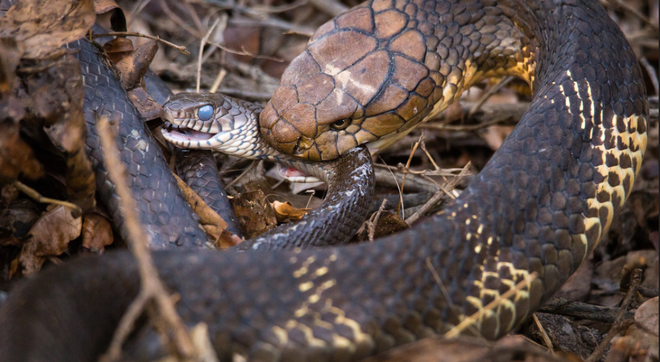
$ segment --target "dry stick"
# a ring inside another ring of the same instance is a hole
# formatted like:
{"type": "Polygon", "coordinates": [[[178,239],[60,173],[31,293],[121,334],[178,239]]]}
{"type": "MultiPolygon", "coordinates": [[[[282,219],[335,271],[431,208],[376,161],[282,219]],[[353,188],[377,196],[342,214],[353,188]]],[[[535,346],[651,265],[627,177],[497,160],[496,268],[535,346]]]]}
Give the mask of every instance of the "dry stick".
{"type": "Polygon", "coordinates": [[[334,0],[309,0],[309,3],[315,7],[328,15],[334,17],[348,10],[348,7],[334,0]]]}
{"type": "Polygon", "coordinates": [[[543,326],[539,320],[536,314],[537,313],[533,313],[533,319],[537,327],[541,333],[543,339],[546,346],[553,356],[554,354],[555,356],[554,348],[552,343],[548,335],[543,326]]]}
{"type": "Polygon", "coordinates": [[[470,132],[485,128],[493,126],[506,121],[513,117],[508,116],[500,118],[486,122],[474,125],[461,125],[455,126],[442,123],[432,123],[421,125],[426,129],[431,129],[442,130],[452,132],[470,132]]]}
{"type": "Polygon", "coordinates": [[[469,169],[472,163],[468,163],[463,169],[463,171],[453,180],[447,184],[447,188],[431,179],[426,176],[422,176],[437,184],[436,185],[439,189],[431,198],[412,215],[404,221],[410,226],[414,223],[428,211],[432,207],[438,202],[446,195],[453,199],[457,198],[450,192],[454,190],[455,186],[461,178],[469,174],[469,169]]]}
{"type": "Polygon", "coordinates": [[[226,76],[227,72],[225,68],[221,68],[212,86],[209,90],[210,93],[215,93],[226,76]]]}
{"type": "Polygon", "coordinates": [[[494,86],[489,89],[477,102],[470,110],[467,116],[468,118],[472,117],[489,98],[494,94],[505,86],[515,78],[513,76],[509,76],[502,79],[494,86]]]}
{"type": "Polygon", "coordinates": [[[640,61],[647,72],[655,89],[656,95],[660,94],[660,88],[658,80],[658,77],[654,67],[651,65],[646,57],[641,57],[640,61]]]}
{"type": "Polygon", "coordinates": [[[420,146],[427,156],[427,157],[432,164],[434,168],[435,171],[440,170],[440,168],[436,163],[434,159],[429,152],[426,147],[425,142],[422,141],[420,146]]]}
{"type": "Polygon", "coordinates": [[[17,180],[13,181],[13,186],[34,200],[40,203],[43,203],[59,205],[70,208],[78,215],[82,215],[82,209],[78,205],[68,202],[45,197],[35,190],[17,180]]]}
{"type": "Polygon", "coordinates": [[[466,318],[460,323],[444,335],[445,338],[451,339],[456,337],[466,329],[480,319],[483,315],[497,307],[505,300],[509,298],[522,289],[530,285],[531,282],[536,279],[538,273],[534,272],[525,277],[525,279],[518,283],[512,288],[492,301],[484,307],[472,315],[466,318]]]}
{"type": "MultiPolygon", "coordinates": [[[[605,307],[574,301],[569,301],[563,298],[555,297],[543,305],[538,311],[539,312],[555,314],[574,318],[585,319],[607,323],[614,323],[621,309],[617,307],[605,307]]],[[[626,311],[624,317],[626,319],[634,318],[634,313],[630,311],[626,311]]]]}
{"type": "MultiPolygon", "coordinates": [[[[659,29],[658,25],[654,24],[649,18],[630,5],[620,0],[608,0],[607,2],[628,12],[637,17],[657,32],[659,29]]],[[[603,0],[600,1],[603,2],[603,0]]]]}
{"type": "Polygon", "coordinates": [[[250,14],[258,15],[265,14],[271,14],[282,13],[290,11],[303,6],[307,4],[310,0],[299,0],[295,2],[290,4],[285,4],[277,6],[271,6],[273,5],[265,6],[256,6],[244,8],[240,9],[240,11],[250,14]]]}
{"type": "MultiPolygon", "coordinates": [[[[404,190],[407,173],[404,172],[402,179],[400,192],[400,196],[396,211],[397,215],[403,215],[399,213],[403,207],[403,197],[402,197],[404,190]]],[[[409,170],[411,162],[418,147],[420,143],[424,138],[424,134],[422,133],[419,138],[417,142],[415,143],[404,168],[404,170],[409,170]]]]}
{"type": "Polygon", "coordinates": [[[200,41],[200,50],[198,56],[197,70],[196,83],[196,92],[199,93],[200,91],[201,76],[202,60],[204,52],[203,51],[205,45],[218,24],[224,19],[226,22],[226,16],[219,16],[214,22],[202,39],[200,41]]]}
{"type": "Polygon", "coordinates": [[[197,355],[192,339],[186,327],[176,312],[173,302],[159,278],[150,253],[147,246],[148,237],[140,224],[136,203],[124,179],[126,172],[125,167],[121,162],[113,133],[110,128],[107,117],[101,117],[98,121],[98,129],[107,169],[111,180],[115,185],[115,190],[119,196],[128,234],[128,243],[138,263],[138,269],[141,281],[141,288],[139,294],[129,307],[119,323],[107,352],[100,360],[104,361],[114,361],[120,358],[122,345],[132,330],[135,321],[140,315],[148,301],[153,300],[163,323],[171,333],[170,342],[174,344],[174,349],[180,357],[189,358],[197,355]]]}
{"type": "Polygon", "coordinates": [[[200,38],[203,36],[199,33],[194,29],[193,29],[170,9],[165,0],[160,0],[160,4],[162,9],[164,13],[182,29],[190,34],[196,38],[200,38]]]}
{"type": "Polygon", "coordinates": [[[149,4],[151,0],[140,0],[134,5],[133,9],[129,12],[127,28],[131,29],[130,28],[140,12],[149,4]]]}
{"type": "Polygon", "coordinates": [[[188,18],[193,20],[194,23],[199,33],[203,33],[204,31],[204,27],[201,22],[198,16],[196,11],[194,9],[189,3],[188,1],[184,1],[178,4],[180,5],[178,6],[183,5],[188,13],[188,18]]]}
{"type": "Polygon", "coordinates": [[[246,91],[238,89],[230,88],[219,88],[217,92],[230,96],[258,101],[262,101],[264,102],[270,100],[272,97],[273,93],[267,92],[258,92],[246,91]]]}
{"type": "Polygon", "coordinates": [[[279,19],[273,18],[269,18],[261,20],[241,19],[233,18],[229,20],[230,25],[235,25],[239,27],[244,26],[249,26],[270,27],[278,29],[286,30],[285,34],[295,34],[307,37],[311,37],[314,33],[316,29],[311,27],[293,24],[279,19]]]}
{"type": "Polygon", "coordinates": [[[458,172],[462,172],[463,168],[452,168],[433,170],[423,170],[419,171],[411,170],[404,170],[403,167],[391,166],[384,164],[374,164],[374,168],[388,169],[389,171],[393,171],[400,172],[402,175],[407,174],[421,176],[436,176],[451,177],[458,176],[454,173],[458,172]]]}
{"type": "Polygon", "coordinates": [[[220,44],[211,42],[207,42],[207,44],[214,46],[226,52],[237,55],[248,56],[257,59],[261,59],[270,60],[278,62],[284,62],[284,59],[276,57],[261,55],[254,54],[249,52],[243,47],[239,50],[228,48],[220,44]]]}
{"type": "MultiPolygon", "coordinates": [[[[425,259],[427,267],[431,272],[437,285],[438,285],[443,296],[449,305],[449,307],[453,314],[455,306],[449,296],[449,294],[437,271],[433,266],[430,256],[425,259]]],[[[478,337],[482,342],[489,343],[474,326],[470,325],[467,327],[473,335],[478,337]]]]}
{"type": "Polygon", "coordinates": [[[375,215],[368,221],[367,220],[368,236],[369,241],[373,241],[376,227],[378,221],[387,203],[387,199],[383,199],[382,203],[379,209],[375,215]]]}
{"type": "Polygon", "coordinates": [[[93,39],[106,37],[117,36],[128,36],[148,38],[148,39],[155,40],[178,50],[182,53],[186,55],[191,55],[184,46],[180,46],[160,38],[159,36],[153,36],[136,32],[107,32],[109,33],[98,34],[94,34],[90,37],[93,39]]]}
{"type": "Polygon", "coordinates": [[[244,177],[254,168],[262,161],[260,160],[254,160],[242,173],[226,186],[227,189],[231,187],[244,177]]]}
{"type": "Polygon", "coordinates": [[[631,283],[628,291],[622,303],[616,319],[614,323],[603,340],[585,361],[586,362],[595,362],[600,359],[606,347],[610,344],[611,340],[625,330],[634,323],[634,320],[629,319],[625,319],[626,312],[636,294],[642,278],[642,269],[634,269],[631,275],[631,283]]]}

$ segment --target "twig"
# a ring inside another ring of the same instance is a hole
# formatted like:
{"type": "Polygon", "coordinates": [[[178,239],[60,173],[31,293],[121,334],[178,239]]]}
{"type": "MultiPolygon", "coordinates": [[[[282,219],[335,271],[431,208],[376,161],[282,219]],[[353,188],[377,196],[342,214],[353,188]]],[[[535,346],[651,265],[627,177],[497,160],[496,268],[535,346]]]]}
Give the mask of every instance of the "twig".
{"type": "Polygon", "coordinates": [[[257,101],[269,101],[272,97],[273,93],[269,92],[258,92],[246,91],[238,89],[230,88],[221,88],[216,91],[218,92],[227,95],[235,97],[247,99],[257,101]]]}
{"type": "MultiPolygon", "coordinates": [[[[630,5],[620,0],[608,0],[606,3],[608,2],[614,6],[624,10],[628,12],[641,20],[648,25],[657,32],[659,29],[658,25],[654,24],[649,18],[630,5]]],[[[602,3],[605,0],[601,0],[602,3]]]]}
{"type": "Polygon", "coordinates": [[[656,92],[656,95],[660,94],[660,88],[658,80],[658,77],[655,68],[651,65],[646,57],[641,57],[640,61],[647,72],[656,92]]]}
{"type": "Polygon", "coordinates": [[[233,18],[229,20],[230,25],[235,25],[239,27],[251,26],[270,27],[278,29],[286,30],[288,34],[296,34],[307,37],[311,37],[314,33],[315,29],[310,27],[298,25],[293,24],[279,19],[271,18],[261,20],[241,19],[233,18]]]}
{"type": "MultiPolygon", "coordinates": [[[[616,319],[620,312],[620,308],[616,307],[603,307],[575,301],[571,301],[561,298],[553,298],[542,306],[538,311],[544,313],[548,313],[583,319],[587,319],[607,323],[613,323],[616,319]]],[[[625,312],[625,319],[629,319],[634,317],[634,313],[629,311],[625,312]]]]}
{"type": "Polygon", "coordinates": [[[440,123],[436,123],[422,124],[422,128],[429,129],[434,129],[447,131],[452,132],[470,132],[485,128],[490,127],[511,119],[510,116],[500,118],[479,124],[473,125],[460,125],[456,126],[440,123]]]}
{"type": "Polygon", "coordinates": [[[334,17],[348,10],[348,7],[334,0],[309,0],[309,3],[321,11],[333,17],[334,17]]]}
{"type": "Polygon", "coordinates": [[[469,174],[469,170],[471,166],[471,162],[468,162],[459,175],[456,175],[456,178],[446,184],[446,187],[436,182],[428,177],[423,175],[426,178],[435,183],[435,185],[440,189],[433,196],[429,201],[422,206],[412,215],[404,221],[410,226],[414,223],[438,202],[446,195],[452,199],[457,198],[452,193],[452,192],[457,184],[461,179],[469,174]]]}
{"type": "Polygon", "coordinates": [[[235,184],[246,175],[262,161],[256,160],[250,164],[247,169],[245,169],[242,173],[226,186],[227,189],[231,187],[235,184]]]}
{"type": "Polygon", "coordinates": [[[535,323],[540,332],[546,346],[552,355],[555,355],[553,344],[543,326],[539,320],[535,312],[532,315],[535,323]]]}
{"type": "Polygon", "coordinates": [[[513,76],[509,76],[500,80],[496,85],[492,87],[484,94],[480,98],[477,102],[470,110],[467,116],[468,118],[472,117],[489,98],[494,94],[505,86],[515,78],[513,76]]]}
{"type": "Polygon", "coordinates": [[[437,185],[443,188],[436,192],[433,196],[412,215],[405,220],[406,224],[410,226],[417,221],[420,217],[424,215],[426,211],[430,209],[434,205],[438,202],[446,195],[451,195],[443,186],[437,185]]]}
{"type": "Polygon", "coordinates": [[[214,82],[209,90],[210,93],[215,93],[226,76],[227,72],[225,68],[221,68],[214,82]]]}
{"type": "Polygon", "coordinates": [[[184,46],[180,46],[160,38],[159,36],[153,36],[145,34],[134,32],[107,32],[109,33],[97,34],[92,34],[91,37],[93,39],[106,37],[117,36],[126,36],[141,37],[150,39],[155,40],[178,50],[182,53],[186,55],[191,55],[184,46]]]}
{"type": "Polygon", "coordinates": [[[196,92],[198,93],[200,92],[201,74],[201,70],[203,61],[202,61],[204,53],[203,50],[208,40],[213,32],[217,26],[221,21],[225,20],[226,25],[226,14],[225,16],[221,16],[217,18],[204,36],[200,41],[200,48],[198,56],[197,68],[196,79],[196,92]]]}
{"type": "Polygon", "coordinates": [[[35,190],[17,180],[13,181],[13,186],[34,200],[40,203],[43,203],[59,205],[72,209],[76,215],[82,215],[82,209],[78,205],[68,202],[45,197],[35,190]]]}
{"type": "Polygon", "coordinates": [[[502,302],[527,286],[529,286],[532,281],[536,279],[538,273],[534,272],[525,277],[525,279],[515,285],[515,286],[499,296],[472,315],[466,318],[443,336],[448,339],[456,337],[466,329],[477,321],[485,314],[499,306],[502,302]]]}
{"type": "MultiPolygon", "coordinates": [[[[419,138],[418,140],[414,145],[404,168],[404,170],[409,170],[411,162],[417,149],[422,141],[424,137],[424,134],[422,133],[419,138]]],[[[405,186],[405,182],[407,174],[408,173],[404,172],[401,184],[400,193],[402,195],[404,191],[405,186]]],[[[403,206],[403,200],[401,197],[397,206],[396,213],[401,216],[401,209],[403,206]]]]}
{"type": "Polygon", "coordinates": [[[237,50],[228,48],[220,44],[212,42],[207,42],[207,44],[214,46],[226,52],[237,55],[248,56],[256,59],[260,59],[271,60],[277,62],[284,62],[284,60],[280,58],[262,55],[253,54],[249,52],[244,48],[244,46],[242,50],[237,50]]]}
{"type": "Polygon", "coordinates": [[[192,35],[196,38],[200,38],[202,37],[201,33],[193,29],[170,9],[165,0],[160,0],[160,4],[163,11],[173,21],[180,27],[185,31],[192,35]]]}
{"type": "Polygon", "coordinates": [[[615,337],[625,330],[635,322],[631,319],[625,319],[627,310],[633,300],[641,281],[642,275],[643,274],[641,269],[634,269],[631,274],[631,283],[628,291],[622,303],[618,314],[613,325],[608,332],[608,333],[603,340],[585,361],[586,362],[595,362],[600,359],[606,348],[614,337],[615,337]]]}
{"type": "Polygon", "coordinates": [[[368,233],[368,237],[369,241],[373,241],[376,227],[378,221],[387,203],[387,199],[383,199],[382,203],[379,209],[375,215],[367,222],[368,233]]]}
{"type": "Polygon", "coordinates": [[[427,157],[432,164],[434,168],[435,171],[440,170],[439,166],[436,163],[434,159],[429,152],[426,147],[425,142],[422,141],[421,143],[421,147],[427,156],[427,157]]]}
{"type": "Polygon", "coordinates": [[[126,184],[124,177],[126,170],[119,157],[119,152],[115,143],[115,138],[110,128],[107,117],[99,117],[98,122],[98,128],[106,165],[111,180],[115,185],[115,189],[120,198],[126,227],[128,231],[128,243],[138,263],[138,269],[141,281],[141,288],[140,292],[120,321],[107,352],[100,360],[105,361],[114,361],[120,358],[122,344],[129,335],[136,320],[148,301],[153,300],[160,318],[170,333],[166,334],[178,355],[184,358],[194,358],[198,353],[195,348],[191,337],[186,327],[178,315],[171,299],[159,278],[150,253],[147,247],[148,237],[140,224],[135,201],[126,184]]]}
{"type": "Polygon", "coordinates": [[[451,177],[456,176],[455,172],[462,172],[463,168],[455,168],[432,170],[425,170],[417,171],[408,169],[404,169],[403,167],[394,166],[390,166],[385,164],[374,164],[374,168],[387,169],[391,171],[396,171],[401,173],[402,178],[404,174],[423,176],[438,176],[451,177]]]}
{"type": "MultiPolygon", "coordinates": [[[[439,287],[442,294],[448,304],[451,311],[454,312],[455,306],[452,301],[446,288],[439,275],[433,265],[431,261],[431,257],[429,255],[425,260],[427,267],[431,272],[434,279],[439,287]]],[[[478,330],[471,325],[466,326],[469,330],[483,342],[488,343],[478,330]]]]}

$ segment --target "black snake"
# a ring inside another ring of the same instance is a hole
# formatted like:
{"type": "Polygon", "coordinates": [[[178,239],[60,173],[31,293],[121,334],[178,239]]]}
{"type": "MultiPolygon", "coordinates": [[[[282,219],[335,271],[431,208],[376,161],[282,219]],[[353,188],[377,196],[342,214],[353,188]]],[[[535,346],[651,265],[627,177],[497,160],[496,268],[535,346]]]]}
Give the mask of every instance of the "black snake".
{"type": "MultiPolygon", "coordinates": [[[[482,171],[456,201],[440,213],[402,233],[367,244],[323,249],[232,254],[200,251],[155,251],[154,258],[165,284],[181,297],[176,306],[183,319],[192,325],[200,321],[207,323],[217,356],[228,361],[237,353],[253,360],[354,360],[421,338],[446,332],[535,272],[539,276],[477,319],[471,328],[487,338],[497,338],[516,327],[558,289],[595,246],[630,193],[646,147],[647,99],[636,57],[618,28],[596,0],[556,0],[552,1],[492,0],[373,0],[359,6],[321,27],[305,52],[286,71],[280,88],[262,115],[261,132],[282,151],[314,159],[331,159],[360,143],[373,142],[380,149],[459,97],[464,87],[485,76],[511,74],[522,76],[533,86],[534,100],[520,122],[482,171]],[[323,92],[304,93],[315,88],[323,92]]],[[[107,346],[116,323],[139,289],[135,263],[129,253],[117,253],[99,258],[82,258],[38,276],[13,293],[0,313],[0,355],[3,360],[59,361],[93,361],[107,346]]],[[[152,332],[139,339],[146,347],[158,339],[152,332]]]]}

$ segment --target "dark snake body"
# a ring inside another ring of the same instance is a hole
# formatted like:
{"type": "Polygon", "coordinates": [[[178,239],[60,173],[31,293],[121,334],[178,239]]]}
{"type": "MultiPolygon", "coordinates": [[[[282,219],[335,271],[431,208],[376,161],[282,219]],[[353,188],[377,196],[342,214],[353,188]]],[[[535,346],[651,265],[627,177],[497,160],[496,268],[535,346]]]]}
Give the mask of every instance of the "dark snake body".
{"type": "MultiPolygon", "coordinates": [[[[242,233],[232,207],[229,201],[214,157],[211,151],[207,151],[199,150],[195,151],[179,150],[176,156],[176,172],[187,185],[213,210],[228,224],[227,230],[242,239],[242,233]]],[[[150,71],[148,71],[144,78],[145,82],[145,88],[150,96],[161,106],[174,95],[166,83],[162,81],[159,77],[150,71]]]]}
{"type": "Polygon", "coordinates": [[[81,40],[66,46],[76,52],[76,56],[81,63],[85,93],[85,118],[87,125],[86,151],[91,160],[96,173],[97,189],[123,239],[127,238],[127,232],[123,226],[123,219],[113,184],[109,179],[103,160],[103,155],[96,125],[97,117],[106,116],[117,126],[117,145],[121,153],[121,160],[127,167],[127,178],[128,186],[136,197],[141,221],[151,240],[152,249],[162,249],[176,247],[198,248],[203,246],[207,239],[205,232],[199,225],[199,221],[180,191],[163,155],[139,114],[127,96],[115,74],[104,64],[104,60],[98,58],[98,50],[89,42],[81,40]]]}
{"type": "MultiPolygon", "coordinates": [[[[645,90],[635,56],[617,27],[596,0],[545,1],[376,1],[366,3],[367,7],[392,10],[414,5],[414,16],[426,19],[427,27],[446,35],[441,41],[447,48],[446,60],[473,52],[466,39],[481,31],[495,35],[499,29],[509,29],[526,48],[535,71],[529,74],[534,90],[534,101],[524,117],[478,176],[454,203],[438,214],[407,231],[368,244],[313,250],[231,254],[196,251],[177,253],[168,250],[153,254],[164,283],[181,297],[176,306],[183,319],[192,325],[202,321],[208,324],[212,341],[221,359],[230,361],[235,352],[260,361],[293,360],[308,361],[353,360],[434,334],[444,333],[534,272],[539,276],[494,309],[479,317],[472,328],[487,338],[496,338],[515,328],[559,288],[600,240],[631,190],[646,147],[646,120],[648,112],[645,90]],[[469,25],[481,17],[499,21],[479,29],[469,25]]],[[[98,258],[82,258],[40,275],[12,294],[0,313],[0,358],[13,361],[91,361],[107,347],[113,327],[139,289],[135,263],[127,252],[98,258]]],[[[479,55],[507,64],[509,57],[501,53],[479,55]]],[[[428,38],[426,53],[433,56],[435,42],[428,38]]],[[[505,42],[511,38],[494,36],[491,41],[505,42]]]]}

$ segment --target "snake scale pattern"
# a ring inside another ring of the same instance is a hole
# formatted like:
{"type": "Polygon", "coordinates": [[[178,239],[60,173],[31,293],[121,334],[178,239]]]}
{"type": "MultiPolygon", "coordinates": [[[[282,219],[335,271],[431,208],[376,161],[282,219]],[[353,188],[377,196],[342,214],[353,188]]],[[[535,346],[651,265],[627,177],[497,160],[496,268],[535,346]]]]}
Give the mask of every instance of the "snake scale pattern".
{"type": "MultiPolygon", "coordinates": [[[[214,348],[222,360],[231,360],[236,353],[255,361],[332,361],[355,360],[421,338],[446,332],[534,272],[539,276],[494,309],[480,316],[472,328],[490,340],[511,331],[557,290],[597,244],[630,193],[646,147],[647,100],[636,57],[620,31],[596,0],[371,0],[320,28],[306,52],[286,70],[281,86],[262,115],[261,131],[280,151],[312,159],[330,159],[363,142],[379,150],[457,98],[465,87],[485,76],[515,74],[529,81],[534,91],[533,104],[491,160],[455,202],[440,213],[406,231],[371,243],[325,249],[231,254],[199,251],[155,251],[154,258],[165,284],[180,296],[178,311],[191,326],[202,320],[208,325],[214,348]],[[324,97],[311,98],[305,89],[329,89],[324,97]]],[[[106,349],[115,324],[139,289],[135,263],[127,252],[96,258],[82,258],[40,275],[12,294],[0,313],[0,358],[12,361],[91,361],[106,349]]],[[[155,333],[145,332],[133,350],[140,357],[158,343],[155,333]]]]}

